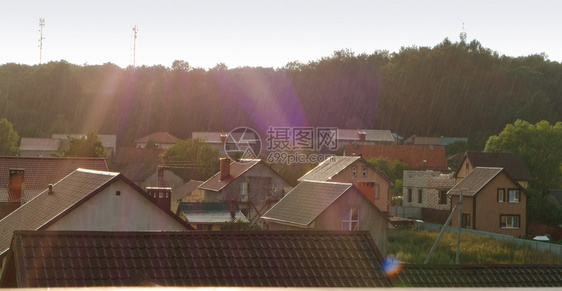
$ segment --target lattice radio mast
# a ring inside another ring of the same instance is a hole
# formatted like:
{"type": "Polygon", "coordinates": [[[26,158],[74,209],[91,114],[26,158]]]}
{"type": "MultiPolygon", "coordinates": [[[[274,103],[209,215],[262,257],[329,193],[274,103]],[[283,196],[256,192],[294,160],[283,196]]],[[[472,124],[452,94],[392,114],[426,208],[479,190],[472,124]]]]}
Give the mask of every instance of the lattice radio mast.
{"type": "Polygon", "coordinates": [[[466,42],[467,34],[464,27],[464,23],[463,22],[462,32],[460,34],[460,39],[462,43],[466,42]]]}
{"type": "Polygon", "coordinates": [[[39,64],[43,63],[42,62],[42,54],[43,40],[45,39],[43,36],[43,29],[45,25],[45,20],[44,18],[40,18],[39,21],[40,30],[39,28],[40,35],[38,48],[39,46],[40,50],[40,57],[39,64]]]}
{"type": "Polygon", "coordinates": [[[137,25],[135,25],[132,30],[133,30],[134,34],[134,38],[133,55],[133,67],[137,66],[136,65],[136,42],[138,30],[137,25]]]}

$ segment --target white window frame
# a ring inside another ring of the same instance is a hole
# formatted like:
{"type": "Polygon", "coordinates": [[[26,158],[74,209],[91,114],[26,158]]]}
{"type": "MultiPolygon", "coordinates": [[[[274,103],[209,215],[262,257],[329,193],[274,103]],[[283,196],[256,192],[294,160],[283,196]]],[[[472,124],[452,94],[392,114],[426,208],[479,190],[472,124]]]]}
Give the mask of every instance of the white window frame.
{"type": "Polygon", "coordinates": [[[349,230],[347,231],[357,230],[359,223],[359,209],[355,208],[344,208],[342,211],[342,230],[349,230]]]}
{"type": "Polygon", "coordinates": [[[379,184],[375,184],[375,199],[378,199],[379,197],[379,184]]]}
{"type": "Polygon", "coordinates": [[[519,229],[520,227],[520,216],[518,215],[500,215],[500,228],[503,229],[519,229]],[[505,217],[505,227],[503,221],[505,217]]]}
{"type": "Polygon", "coordinates": [[[521,199],[521,194],[519,189],[508,189],[508,202],[511,203],[520,203],[521,199]],[[513,196],[512,198],[512,194],[513,192],[513,196]]]}

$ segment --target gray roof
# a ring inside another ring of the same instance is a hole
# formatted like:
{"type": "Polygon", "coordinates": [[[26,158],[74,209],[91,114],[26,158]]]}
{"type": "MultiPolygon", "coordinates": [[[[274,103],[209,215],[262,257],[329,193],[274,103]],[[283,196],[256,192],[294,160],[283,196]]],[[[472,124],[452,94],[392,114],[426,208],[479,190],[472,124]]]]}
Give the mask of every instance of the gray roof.
{"type": "Polygon", "coordinates": [[[460,192],[463,191],[463,195],[469,196],[473,196],[476,194],[503,170],[503,168],[481,167],[477,167],[472,171],[463,179],[448,192],[448,194],[453,195],[460,195],[460,192]]]}
{"type": "Polygon", "coordinates": [[[235,207],[235,218],[233,219],[230,212],[230,203],[212,202],[204,202],[200,203],[194,202],[180,202],[179,207],[184,217],[187,219],[188,223],[199,223],[218,224],[232,221],[241,220],[244,222],[249,222],[248,220],[240,210],[237,204],[235,207]]]}
{"type": "Polygon", "coordinates": [[[362,158],[359,156],[333,156],[328,158],[313,169],[308,172],[297,180],[300,181],[308,180],[311,181],[327,181],[334,176],[346,168],[353,163],[362,158]]]}
{"type": "MultiPolygon", "coordinates": [[[[104,147],[109,148],[116,148],[116,135],[97,134],[98,138],[101,142],[104,147]]],[[[52,138],[56,139],[60,139],[64,140],[68,139],[69,136],[73,138],[78,139],[86,135],[84,134],[52,134],[52,138]]]]}
{"type": "Polygon", "coordinates": [[[30,138],[22,137],[20,143],[20,151],[58,151],[60,144],[60,139],[42,138],[30,138]]]}
{"type": "Polygon", "coordinates": [[[203,184],[203,181],[191,180],[181,186],[177,189],[172,192],[172,199],[179,200],[190,194],[195,190],[202,184],[203,184]]]}
{"type": "Polygon", "coordinates": [[[60,181],[53,185],[53,191],[55,194],[48,194],[48,188],[34,198],[23,205],[0,221],[0,255],[8,250],[12,236],[14,230],[37,230],[78,202],[119,175],[117,173],[78,169],[60,181]]]}
{"type": "Polygon", "coordinates": [[[337,199],[351,188],[354,184],[348,183],[322,182],[315,181],[303,181],[294,188],[276,204],[263,215],[261,219],[288,223],[303,226],[307,226],[330,205],[337,199]]]}

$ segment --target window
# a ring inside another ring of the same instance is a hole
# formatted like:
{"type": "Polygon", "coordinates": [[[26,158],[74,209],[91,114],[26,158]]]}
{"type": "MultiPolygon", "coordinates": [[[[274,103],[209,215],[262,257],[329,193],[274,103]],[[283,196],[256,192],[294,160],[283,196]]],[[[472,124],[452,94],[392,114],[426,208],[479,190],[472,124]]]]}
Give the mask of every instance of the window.
{"type": "Polygon", "coordinates": [[[507,229],[516,229],[520,228],[520,216],[518,215],[500,215],[500,228],[507,229]]]}
{"type": "Polygon", "coordinates": [[[248,182],[244,182],[240,184],[240,191],[241,195],[247,195],[248,193],[248,182]]]}
{"type": "Polygon", "coordinates": [[[445,190],[440,190],[439,193],[439,197],[438,204],[446,204],[447,202],[447,191],[445,190]]]}
{"type": "Polygon", "coordinates": [[[358,213],[358,209],[348,208],[344,209],[343,208],[342,217],[342,230],[357,230],[359,219],[358,213]]]}
{"type": "Polygon", "coordinates": [[[120,196],[121,195],[121,191],[116,191],[116,196],[120,196]]]}
{"type": "Polygon", "coordinates": [[[422,191],[420,188],[418,191],[418,201],[416,202],[421,203],[422,203],[422,191]]]}
{"type": "Polygon", "coordinates": [[[357,167],[353,166],[355,167],[352,167],[352,171],[353,177],[355,177],[357,173],[357,167]]]}
{"type": "Polygon", "coordinates": [[[461,227],[464,228],[470,228],[470,214],[466,214],[464,213],[462,214],[462,218],[461,227]]]}
{"type": "Polygon", "coordinates": [[[277,192],[277,185],[274,181],[272,184],[272,191],[275,195],[277,192]]]}
{"type": "Polygon", "coordinates": [[[378,199],[379,197],[379,185],[377,184],[375,184],[375,199],[378,199]]]}
{"type": "Polygon", "coordinates": [[[407,200],[408,202],[412,202],[412,189],[408,189],[408,195],[407,200]]]}
{"type": "Polygon", "coordinates": [[[497,190],[497,201],[500,202],[505,202],[505,189],[501,188],[500,188],[498,189],[497,190]]]}
{"type": "Polygon", "coordinates": [[[519,203],[520,201],[520,193],[518,189],[510,189],[508,190],[508,194],[509,202],[512,203],[519,203]]]}
{"type": "Polygon", "coordinates": [[[362,167],[362,173],[363,177],[366,177],[367,175],[367,167],[362,167]]]}

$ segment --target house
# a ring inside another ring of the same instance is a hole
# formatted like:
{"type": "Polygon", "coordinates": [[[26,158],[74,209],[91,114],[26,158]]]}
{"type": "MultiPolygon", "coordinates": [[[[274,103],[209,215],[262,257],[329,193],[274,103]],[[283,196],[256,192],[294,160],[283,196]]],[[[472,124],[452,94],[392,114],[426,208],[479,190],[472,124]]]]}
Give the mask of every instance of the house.
{"type": "Polygon", "coordinates": [[[24,204],[0,221],[0,263],[6,258],[14,230],[64,230],[87,231],[109,231],[188,230],[192,228],[169,210],[170,204],[170,192],[159,188],[151,189],[148,194],[119,173],[81,169],[77,169],[59,181],[47,187],[33,199],[24,204]]]}
{"type": "Polygon", "coordinates": [[[60,147],[61,141],[60,139],[42,138],[32,138],[22,137],[20,143],[20,156],[25,157],[51,157],[58,152],[60,147]]]}
{"type": "Polygon", "coordinates": [[[404,145],[420,145],[429,146],[429,145],[438,146],[436,145],[445,146],[457,142],[464,142],[468,143],[468,138],[456,137],[426,137],[413,135],[408,138],[404,140],[404,145]]]}
{"type": "Polygon", "coordinates": [[[342,183],[318,181],[302,181],[261,217],[270,230],[340,230],[351,231],[364,230],[369,231],[382,255],[386,253],[388,221],[385,214],[380,211],[359,189],[351,183],[342,183]]]}
{"type": "Polygon", "coordinates": [[[249,224],[249,220],[244,215],[236,203],[232,201],[231,203],[215,202],[180,202],[177,214],[186,219],[186,220],[194,229],[201,230],[221,230],[224,225],[229,222],[240,222],[249,224]]]}
{"type": "Polygon", "coordinates": [[[424,171],[406,170],[403,174],[403,206],[408,207],[419,207],[450,211],[451,207],[450,201],[447,196],[447,192],[455,186],[455,180],[452,174],[444,174],[438,171],[424,171]]]}
{"type": "Polygon", "coordinates": [[[288,182],[274,170],[260,159],[242,160],[231,163],[229,159],[223,158],[220,161],[220,171],[199,186],[199,189],[204,190],[204,202],[227,202],[234,201],[239,204],[242,211],[250,221],[252,226],[261,224],[260,216],[281,198],[292,188],[288,182]]]}
{"type": "Polygon", "coordinates": [[[166,132],[155,132],[144,137],[137,139],[134,141],[136,148],[146,148],[148,141],[154,141],[159,149],[165,149],[170,147],[177,143],[180,139],[166,132]]]}
{"type": "Polygon", "coordinates": [[[186,183],[174,190],[173,190],[172,194],[171,209],[173,213],[176,213],[180,202],[204,202],[204,191],[198,188],[204,181],[191,180],[186,183]]]}
{"type": "Polygon", "coordinates": [[[130,166],[122,169],[121,173],[128,178],[142,189],[143,189],[149,186],[170,187],[174,191],[183,185],[184,183],[183,179],[177,175],[167,167],[148,164],[133,164],[130,166]]]}
{"type": "Polygon", "coordinates": [[[337,129],[337,142],[338,148],[342,148],[346,145],[353,144],[364,144],[368,145],[379,144],[385,144],[390,145],[395,144],[395,139],[390,130],[359,129],[355,130],[351,129],[337,129]]]}
{"type": "MultiPolygon", "coordinates": [[[[108,153],[111,157],[115,156],[117,147],[117,139],[116,135],[97,134],[98,138],[106,149],[108,153]]],[[[79,139],[85,136],[85,134],[52,134],[52,139],[57,139],[61,141],[61,148],[58,150],[68,147],[68,137],[79,139]]]]}
{"type": "Polygon", "coordinates": [[[101,158],[65,158],[43,157],[0,157],[0,219],[13,211],[23,204],[32,199],[49,185],[58,181],[78,168],[84,168],[103,171],[107,171],[108,169],[105,159],[101,158]],[[21,179],[20,183],[14,184],[10,182],[13,178],[21,179]],[[15,188],[10,187],[15,186],[15,188]]]}
{"type": "MultiPolygon", "coordinates": [[[[455,205],[459,201],[461,192],[463,196],[462,209],[462,227],[472,229],[509,235],[516,237],[524,236],[526,233],[527,217],[526,213],[527,199],[527,194],[524,188],[502,168],[484,167],[476,167],[462,180],[451,189],[448,193],[451,199],[451,205],[455,205]]],[[[452,226],[457,227],[459,222],[455,219],[452,219],[452,226]]]]}
{"type": "Polygon", "coordinates": [[[228,137],[228,132],[192,132],[192,138],[194,139],[199,138],[204,140],[213,147],[219,150],[221,155],[226,155],[227,151],[236,149],[236,145],[232,139],[228,137]]]}
{"type": "Polygon", "coordinates": [[[443,146],[428,146],[406,145],[346,145],[344,148],[344,155],[360,155],[367,160],[380,157],[386,158],[391,161],[398,160],[408,165],[409,169],[414,170],[424,170],[445,171],[449,170],[445,153],[443,146]]]}
{"type": "Polygon", "coordinates": [[[332,156],[324,161],[297,180],[300,181],[322,181],[333,182],[352,183],[360,189],[363,194],[383,212],[390,213],[391,203],[391,189],[394,184],[386,177],[364,159],[359,156],[332,156]]]}
{"type": "Polygon", "coordinates": [[[523,188],[527,188],[530,180],[531,180],[531,175],[519,155],[514,153],[493,153],[477,152],[467,151],[465,154],[458,168],[456,169],[455,174],[456,183],[458,183],[474,169],[477,167],[499,167],[504,168],[507,174],[518,182],[523,188]]]}
{"type": "Polygon", "coordinates": [[[472,288],[485,287],[492,288],[539,287],[562,287],[562,265],[499,264],[473,265],[451,265],[431,264],[427,265],[417,264],[403,264],[399,273],[391,278],[393,286],[406,288],[411,287],[436,288],[472,288]]]}
{"type": "Polygon", "coordinates": [[[301,288],[306,287],[326,288],[331,287],[391,287],[389,279],[382,269],[382,257],[368,232],[314,231],[209,231],[148,232],[37,231],[16,231],[11,242],[9,259],[0,287],[11,288],[20,287],[35,288],[112,286],[178,286],[199,288],[210,287],[260,287],[264,288],[283,287],[301,288]]]}

